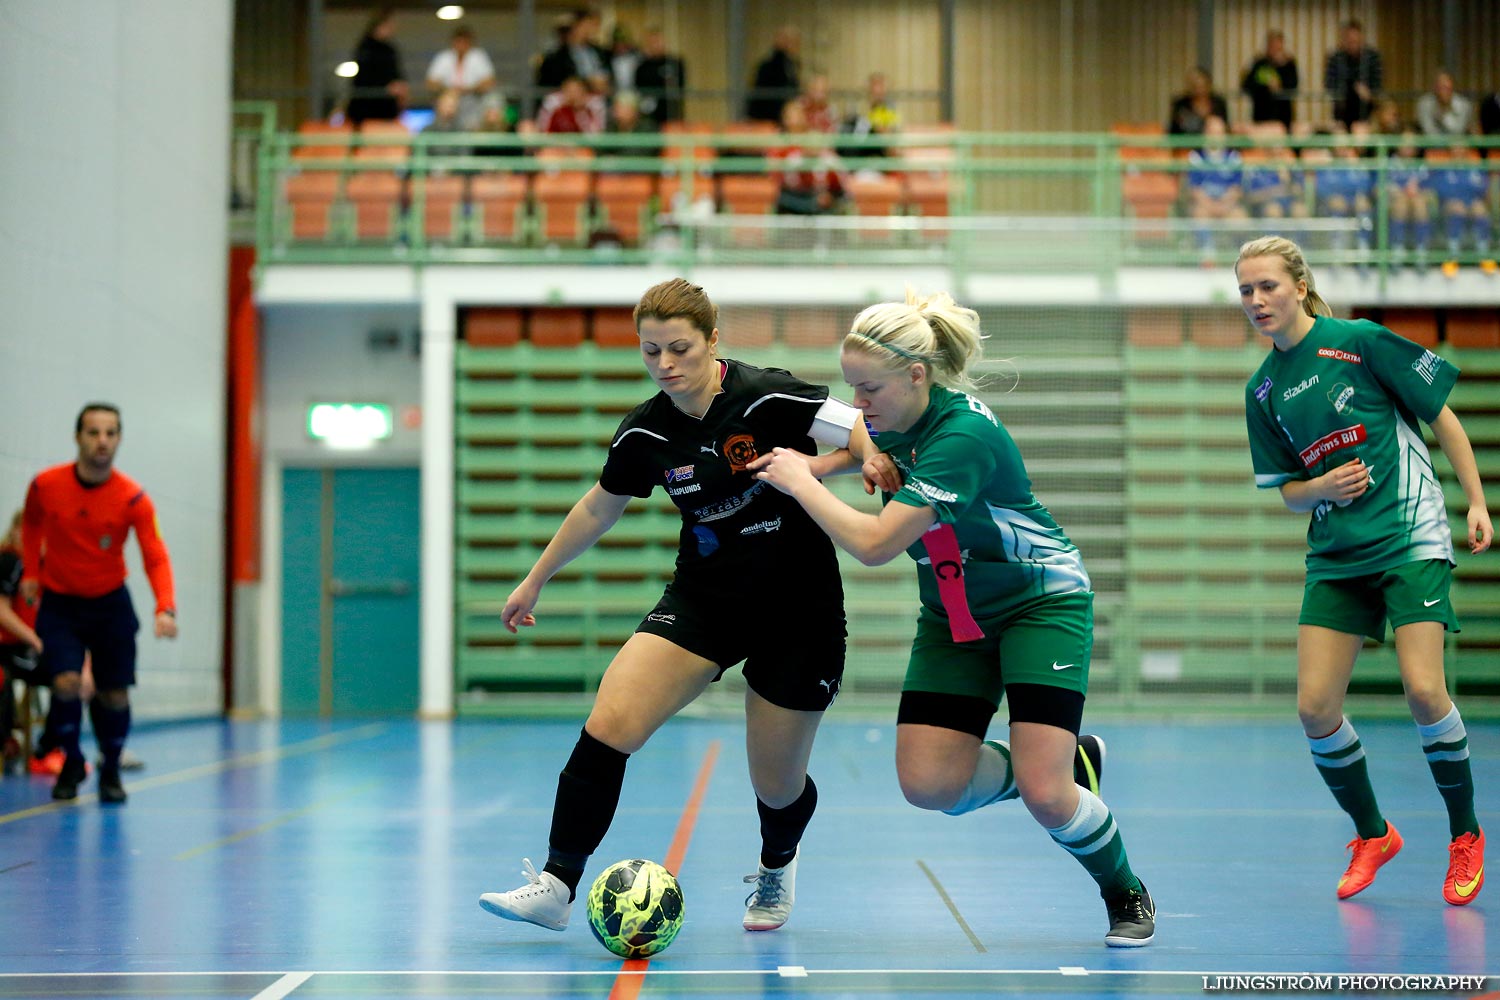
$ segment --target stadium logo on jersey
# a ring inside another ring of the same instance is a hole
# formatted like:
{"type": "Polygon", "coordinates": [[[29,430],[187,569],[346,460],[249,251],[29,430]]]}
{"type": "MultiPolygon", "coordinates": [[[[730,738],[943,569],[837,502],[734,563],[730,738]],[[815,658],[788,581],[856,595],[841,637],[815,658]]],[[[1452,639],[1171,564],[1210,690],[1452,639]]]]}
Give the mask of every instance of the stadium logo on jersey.
{"type": "Polygon", "coordinates": [[[768,520],[749,525],[741,529],[739,534],[743,536],[778,531],[782,523],[781,517],[774,520],[768,520]]]}
{"type": "Polygon", "coordinates": [[[680,487],[671,487],[667,488],[668,495],[677,496],[699,492],[702,488],[701,484],[697,483],[693,483],[686,486],[680,487]]]}
{"type": "Polygon", "coordinates": [[[1289,401],[1313,386],[1318,384],[1319,376],[1313,375],[1297,385],[1286,390],[1283,395],[1283,401],[1289,401]]]}
{"type": "Polygon", "coordinates": [[[730,464],[732,472],[744,471],[750,463],[758,457],[758,453],[753,435],[747,434],[732,435],[726,442],[723,451],[726,458],[730,464]]]}
{"type": "Polygon", "coordinates": [[[1311,469],[1323,458],[1337,450],[1364,442],[1367,436],[1365,425],[1357,424],[1352,426],[1332,432],[1319,439],[1300,452],[1300,457],[1306,467],[1311,469]]]}
{"type": "Polygon", "coordinates": [[[1426,350],[1417,360],[1412,363],[1412,369],[1430,386],[1433,382],[1437,371],[1443,363],[1443,359],[1430,350],[1426,350]]]}
{"type": "Polygon", "coordinates": [[[696,510],[691,513],[700,521],[713,521],[729,517],[745,507],[766,488],[766,482],[756,479],[749,488],[740,494],[696,510]]]}
{"type": "Polygon", "coordinates": [[[1254,394],[1257,401],[1264,402],[1267,398],[1273,385],[1271,377],[1266,377],[1262,383],[1256,389],[1254,394]]]}
{"type": "Polygon", "coordinates": [[[671,625],[676,625],[676,615],[668,613],[656,613],[654,612],[647,615],[646,622],[654,622],[671,625]]]}
{"type": "Polygon", "coordinates": [[[1362,364],[1362,357],[1356,354],[1332,348],[1320,348],[1317,352],[1318,357],[1324,357],[1351,363],[1356,364],[1362,364]]]}
{"type": "Polygon", "coordinates": [[[1355,392],[1353,387],[1343,383],[1337,383],[1334,388],[1327,396],[1338,413],[1342,414],[1352,398],[1355,392]]]}
{"type": "Polygon", "coordinates": [[[686,465],[672,469],[666,470],[665,475],[667,483],[691,480],[694,476],[695,465],[686,465]]]}

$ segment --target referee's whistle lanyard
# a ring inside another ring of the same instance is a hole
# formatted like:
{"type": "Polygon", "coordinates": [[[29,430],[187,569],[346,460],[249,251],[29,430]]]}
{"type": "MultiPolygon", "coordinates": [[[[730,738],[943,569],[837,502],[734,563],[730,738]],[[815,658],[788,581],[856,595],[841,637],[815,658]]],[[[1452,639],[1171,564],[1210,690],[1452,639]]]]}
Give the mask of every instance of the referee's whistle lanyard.
{"type": "Polygon", "coordinates": [[[929,558],[937,585],[939,596],[949,620],[951,633],[955,642],[969,642],[984,638],[984,633],[972,616],[967,599],[961,552],[953,525],[949,524],[936,524],[920,537],[929,558]]]}

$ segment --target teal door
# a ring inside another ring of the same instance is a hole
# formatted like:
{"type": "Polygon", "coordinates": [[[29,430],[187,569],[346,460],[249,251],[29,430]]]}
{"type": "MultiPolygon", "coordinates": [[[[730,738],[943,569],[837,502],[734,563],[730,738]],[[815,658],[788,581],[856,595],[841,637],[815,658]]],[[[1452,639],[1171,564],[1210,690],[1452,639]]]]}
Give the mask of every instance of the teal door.
{"type": "Polygon", "coordinates": [[[419,699],[419,471],[411,468],[286,469],[283,474],[282,711],[289,715],[368,715],[415,714],[419,699]]]}

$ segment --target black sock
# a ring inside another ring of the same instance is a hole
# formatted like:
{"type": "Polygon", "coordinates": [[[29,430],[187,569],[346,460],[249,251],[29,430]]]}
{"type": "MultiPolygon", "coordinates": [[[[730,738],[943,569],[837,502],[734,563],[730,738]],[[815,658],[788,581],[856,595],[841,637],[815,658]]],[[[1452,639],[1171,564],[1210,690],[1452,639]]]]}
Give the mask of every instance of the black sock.
{"type": "Polygon", "coordinates": [[[817,804],[817,790],[812,778],[807,774],[803,792],[792,804],[780,809],[773,809],[757,798],[763,846],[761,851],[760,864],[767,869],[778,869],[786,866],[793,859],[803,834],[811,819],[817,804]]]}
{"type": "Polygon", "coordinates": [[[90,719],[102,757],[102,767],[106,770],[116,770],[129,732],[131,721],[131,710],[128,703],[121,709],[108,708],[101,698],[96,697],[89,702],[90,719]]]}
{"type": "Polygon", "coordinates": [[[49,709],[47,728],[53,732],[54,746],[62,748],[68,760],[82,760],[82,753],[79,745],[82,715],[82,704],[78,698],[66,699],[59,697],[55,691],[49,709]]]}
{"type": "Polygon", "coordinates": [[[544,870],[567,884],[572,898],[582,877],[587,859],[597,848],[609,829],[616,811],[629,755],[612,748],[594,738],[584,729],[559,777],[549,840],[549,856],[544,870]]]}

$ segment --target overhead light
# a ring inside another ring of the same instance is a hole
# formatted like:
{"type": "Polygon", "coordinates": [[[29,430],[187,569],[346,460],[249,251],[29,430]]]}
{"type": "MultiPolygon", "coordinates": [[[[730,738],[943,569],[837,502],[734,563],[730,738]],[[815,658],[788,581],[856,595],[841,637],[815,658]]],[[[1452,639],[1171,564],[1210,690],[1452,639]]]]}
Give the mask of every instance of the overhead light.
{"type": "Polygon", "coordinates": [[[436,16],[440,19],[447,20],[458,20],[464,16],[464,9],[461,5],[453,4],[450,4],[439,7],[436,12],[436,16]]]}
{"type": "Polygon", "coordinates": [[[335,70],[335,74],[342,78],[353,78],[359,73],[359,65],[356,61],[350,60],[340,63],[335,70]]]}

